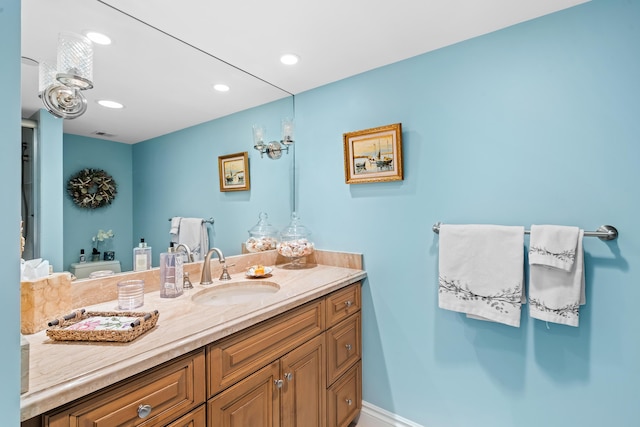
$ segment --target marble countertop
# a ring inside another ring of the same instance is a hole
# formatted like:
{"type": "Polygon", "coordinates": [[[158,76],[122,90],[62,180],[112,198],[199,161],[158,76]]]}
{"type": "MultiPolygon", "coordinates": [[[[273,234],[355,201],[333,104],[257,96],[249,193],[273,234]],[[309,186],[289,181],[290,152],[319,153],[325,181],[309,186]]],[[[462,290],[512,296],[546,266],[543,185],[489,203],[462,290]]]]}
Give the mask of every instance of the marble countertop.
{"type": "MultiPolygon", "coordinates": [[[[280,288],[276,293],[261,295],[260,300],[229,306],[213,306],[194,303],[191,298],[200,291],[241,281],[248,280],[242,273],[234,274],[231,281],[216,281],[211,285],[205,286],[194,283],[194,288],[176,299],[160,298],[158,291],[146,293],[143,306],[134,310],[141,312],[158,310],[159,318],[155,327],[129,343],[61,342],[50,340],[44,331],[26,336],[30,346],[29,390],[21,396],[21,417],[23,421],[110,385],[281,313],[365,278],[367,272],[358,269],[316,264],[298,270],[293,270],[275,265],[271,277],[263,279],[279,284],[280,288]]],[[[88,311],[117,311],[117,301],[109,301],[82,308],[88,311]]]]}

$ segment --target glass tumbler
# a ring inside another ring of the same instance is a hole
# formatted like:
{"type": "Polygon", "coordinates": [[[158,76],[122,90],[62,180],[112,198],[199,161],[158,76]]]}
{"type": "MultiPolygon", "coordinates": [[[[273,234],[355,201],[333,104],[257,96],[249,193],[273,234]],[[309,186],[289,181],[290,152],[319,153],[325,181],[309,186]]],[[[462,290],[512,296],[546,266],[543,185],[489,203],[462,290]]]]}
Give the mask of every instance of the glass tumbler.
{"type": "Polygon", "coordinates": [[[128,280],[117,283],[118,291],[118,308],[122,310],[131,310],[140,307],[144,304],[144,280],[128,280]]]}

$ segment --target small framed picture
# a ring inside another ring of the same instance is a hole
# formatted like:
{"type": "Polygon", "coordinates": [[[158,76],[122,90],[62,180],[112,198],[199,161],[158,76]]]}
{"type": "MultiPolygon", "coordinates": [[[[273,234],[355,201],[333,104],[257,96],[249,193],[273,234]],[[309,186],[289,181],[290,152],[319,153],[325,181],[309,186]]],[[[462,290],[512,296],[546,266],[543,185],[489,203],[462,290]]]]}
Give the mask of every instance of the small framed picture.
{"type": "Polygon", "coordinates": [[[246,191],[250,189],[250,182],[248,162],[248,152],[243,152],[218,157],[219,170],[220,192],[237,191],[246,191]]]}
{"type": "Polygon", "coordinates": [[[402,136],[401,123],[389,125],[344,134],[344,153],[345,183],[351,184],[381,182],[403,180],[402,153],[402,136]]]}

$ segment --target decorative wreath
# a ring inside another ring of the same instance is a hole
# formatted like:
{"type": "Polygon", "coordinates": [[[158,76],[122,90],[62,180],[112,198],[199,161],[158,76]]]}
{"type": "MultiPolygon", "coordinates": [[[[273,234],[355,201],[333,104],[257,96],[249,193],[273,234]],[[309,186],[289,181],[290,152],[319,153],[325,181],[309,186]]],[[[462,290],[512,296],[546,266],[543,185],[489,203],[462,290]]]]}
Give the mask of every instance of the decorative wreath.
{"type": "Polygon", "coordinates": [[[81,170],[70,178],[67,184],[67,192],[77,206],[89,209],[96,209],[111,204],[117,195],[117,185],[114,179],[107,173],[103,170],[86,168],[81,170]]]}

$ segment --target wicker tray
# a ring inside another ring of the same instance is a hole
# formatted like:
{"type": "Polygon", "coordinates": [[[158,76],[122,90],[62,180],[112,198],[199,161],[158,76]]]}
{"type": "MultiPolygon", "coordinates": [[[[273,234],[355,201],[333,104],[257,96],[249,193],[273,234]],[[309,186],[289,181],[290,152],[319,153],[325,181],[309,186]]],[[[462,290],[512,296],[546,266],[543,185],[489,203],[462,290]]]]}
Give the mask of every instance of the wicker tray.
{"type": "Polygon", "coordinates": [[[159,315],[158,311],[148,312],[86,312],[83,308],[60,319],[55,319],[49,323],[50,328],[46,330],[46,334],[53,340],[62,341],[88,341],[111,342],[129,342],[155,326],[159,315]]]}

